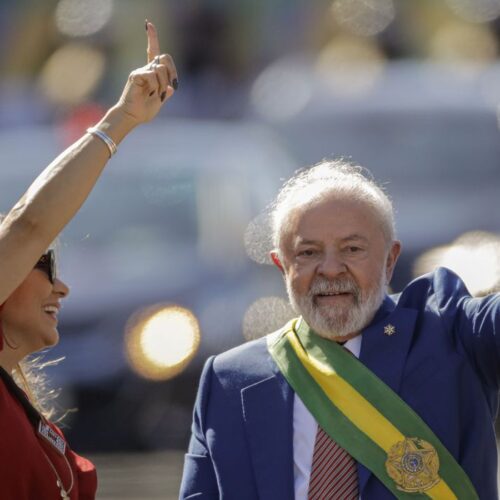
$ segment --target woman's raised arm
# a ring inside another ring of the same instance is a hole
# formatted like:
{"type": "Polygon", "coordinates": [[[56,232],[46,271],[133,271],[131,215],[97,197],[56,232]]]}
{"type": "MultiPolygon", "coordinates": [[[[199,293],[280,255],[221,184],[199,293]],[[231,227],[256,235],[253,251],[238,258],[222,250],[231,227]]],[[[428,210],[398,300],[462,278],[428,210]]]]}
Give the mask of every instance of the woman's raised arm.
{"type": "MultiPolygon", "coordinates": [[[[177,73],[172,59],[169,55],[161,54],[156,30],[153,24],[146,22],[148,42],[146,66],[134,70],[129,76],[121,97],[94,128],[56,158],[36,179],[8,214],[0,226],[0,305],[17,288],[49,245],[76,213],[88,196],[108,161],[114,144],[118,145],[128,133],[138,125],[154,118],[164,103],[172,96],[177,85],[177,73]]],[[[2,168],[13,168],[5,164],[2,168]]]]}

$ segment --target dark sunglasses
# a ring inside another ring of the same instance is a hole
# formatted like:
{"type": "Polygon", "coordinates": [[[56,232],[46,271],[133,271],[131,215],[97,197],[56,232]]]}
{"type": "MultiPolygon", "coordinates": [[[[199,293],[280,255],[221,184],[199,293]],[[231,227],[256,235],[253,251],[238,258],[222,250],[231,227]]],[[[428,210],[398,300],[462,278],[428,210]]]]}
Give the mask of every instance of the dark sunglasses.
{"type": "Polygon", "coordinates": [[[53,250],[48,250],[38,261],[33,268],[42,270],[47,276],[50,281],[53,285],[57,276],[56,273],[56,267],[55,254],[53,250]]]}

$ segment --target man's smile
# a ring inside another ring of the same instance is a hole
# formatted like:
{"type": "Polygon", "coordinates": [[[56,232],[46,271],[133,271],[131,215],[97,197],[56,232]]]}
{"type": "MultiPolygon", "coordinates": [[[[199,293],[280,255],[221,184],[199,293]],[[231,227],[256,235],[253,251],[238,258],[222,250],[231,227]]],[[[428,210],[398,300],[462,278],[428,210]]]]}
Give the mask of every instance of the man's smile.
{"type": "Polygon", "coordinates": [[[347,301],[347,300],[352,301],[353,299],[353,294],[350,292],[325,292],[327,293],[315,294],[313,297],[314,303],[317,305],[333,305],[347,301]]]}

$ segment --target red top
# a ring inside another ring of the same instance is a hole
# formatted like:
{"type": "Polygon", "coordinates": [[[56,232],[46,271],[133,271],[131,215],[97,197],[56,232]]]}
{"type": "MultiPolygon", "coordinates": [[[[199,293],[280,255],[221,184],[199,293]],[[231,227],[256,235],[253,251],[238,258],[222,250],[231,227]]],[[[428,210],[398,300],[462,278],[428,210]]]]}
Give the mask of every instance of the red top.
{"type": "MultiPolygon", "coordinates": [[[[28,418],[24,409],[21,405],[11,394],[5,385],[4,381],[0,378],[0,498],[4,500],[61,499],[60,489],[57,485],[57,477],[48,460],[52,463],[63,483],[65,490],[69,489],[71,482],[71,475],[68,464],[72,467],[74,485],[69,493],[70,500],[95,500],[97,485],[97,478],[94,465],[89,461],[75,453],[66,445],[65,457],[58,452],[56,448],[39,435],[28,418]]],[[[49,424],[59,435],[63,436],[61,431],[54,425],[49,424]]]]}

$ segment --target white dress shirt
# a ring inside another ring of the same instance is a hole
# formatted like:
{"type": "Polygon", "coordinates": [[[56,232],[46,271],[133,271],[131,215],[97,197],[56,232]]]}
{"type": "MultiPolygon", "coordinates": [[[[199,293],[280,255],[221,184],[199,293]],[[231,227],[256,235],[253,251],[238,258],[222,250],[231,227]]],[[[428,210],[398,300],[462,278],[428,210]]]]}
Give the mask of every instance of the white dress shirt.
{"type": "MultiPolygon", "coordinates": [[[[297,394],[294,394],[293,421],[293,451],[295,500],[307,500],[309,483],[312,466],[313,453],[317,431],[317,425],[316,421],[297,394]]],[[[347,341],[344,345],[354,356],[359,357],[361,346],[362,336],[359,335],[347,341]]]]}

